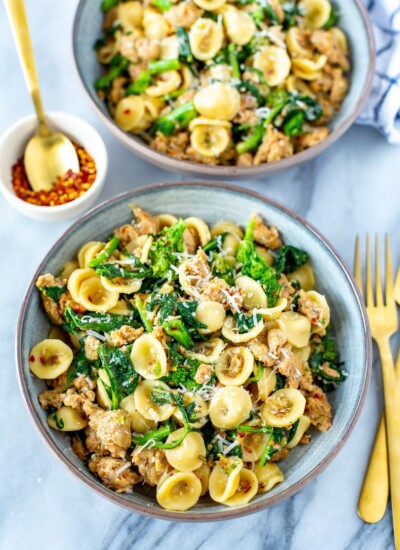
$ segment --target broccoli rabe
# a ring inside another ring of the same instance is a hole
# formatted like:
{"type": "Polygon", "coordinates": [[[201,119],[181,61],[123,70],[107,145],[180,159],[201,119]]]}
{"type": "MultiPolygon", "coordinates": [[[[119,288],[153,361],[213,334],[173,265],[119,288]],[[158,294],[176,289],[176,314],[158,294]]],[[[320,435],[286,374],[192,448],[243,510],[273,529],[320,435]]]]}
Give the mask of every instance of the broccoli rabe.
{"type": "Polygon", "coordinates": [[[96,269],[96,273],[101,276],[103,276],[108,279],[122,278],[129,279],[142,279],[152,274],[152,271],[150,267],[147,267],[142,264],[138,268],[134,270],[125,268],[121,266],[117,263],[110,263],[108,264],[103,264],[99,265],[96,269]]]}
{"type": "Polygon", "coordinates": [[[269,266],[266,262],[257,252],[253,241],[254,235],[254,228],[255,222],[251,221],[248,226],[244,237],[239,246],[237,257],[238,262],[242,263],[241,273],[259,282],[262,286],[267,297],[268,307],[275,306],[281,288],[275,270],[269,266]]]}
{"type": "Polygon", "coordinates": [[[191,337],[182,320],[178,318],[174,318],[163,322],[162,327],[167,334],[175,339],[176,341],[187,349],[190,349],[193,345],[193,341],[191,337]]]}
{"type": "MultiPolygon", "coordinates": [[[[169,374],[161,379],[164,382],[174,387],[178,387],[181,385],[185,387],[190,391],[197,391],[201,386],[201,384],[197,383],[194,378],[201,363],[195,359],[188,359],[185,361],[184,357],[179,353],[177,344],[170,345],[168,353],[174,370],[170,370],[169,374]]],[[[212,374],[207,384],[208,385],[213,385],[215,381],[215,375],[212,374]]]]}
{"type": "Polygon", "coordinates": [[[104,90],[111,86],[112,82],[123,73],[127,69],[129,64],[129,60],[117,53],[112,59],[110,64],[110,68],[108,72],[101,77],[96,81],[95,86],[97,90],[104,90]]]}
{"type": "Polygon", "coordinates": [[[188,332],[192,338],[202,339],[198,329],[204,329],[208,328],[196,318],[196,310],[199,304],[195,301],[183,301],[181,302],[177,302],[176,306],[177,308],[177,312],[181,317],[186,327],[188,332]]]}
{"type": "Polygon", "coordinates": [[[239,312],[241,313],[233,313],[233,317],[235,318],[236,322],[236,327],[238,330],[239,334],[247,333],[258,323],[262,320],[262,315],[258,313],[256,314],[244,315],[246,314],[239,312]]]}
{"type": "Polygon", "coordinates": [[[192,102],[187,102],[177,107],[168,113],[157,119],[150,129],[150,134],[153,135],[159,132],[167,136],[171,135],[175,130],[185,128],[189,125],[190,121],[197,116],[197,110],[192,102]]]}
{"type": "Polygon", "coordinates": [[[311,372],[316,383],[322,387],[326,391],[333,391],[338,383],[343,381],[346,375],[342,368],[343,363],[340,360],[339,354],[336,349],[335,341],[326,336],[322,338],[315,336],[311,341],[311,345],[315,347],[309,359],[309,364],[311,372]]]}
{"type": "Polygon", "coordinates": [[[214,276],[218,277],[225,280],[229,284],[227,285],[233,286],[234,282],[234,275],[235,269],[233,265],[228,261],[226,257],[214,254],[214,259],[211,265],[211,268],[214,276]]]}
{"type": "Polygon", "coordinates": [[[167,317],[173,316],[175,309],[178,296],[176,292],[165,294],[161,294],[157,292],[154,292],[146,304],[146,311],[153,311],[155,307],[160,306],[157,312],[159,318],[159,322],[162,324],[167,317]]]}
{"type": "Polygon", "coordinates": [[[286,245],[281,248],[277,257],[275,258],[273,266],[277,273],[281,274],[282,273],[289,274],[294,272],[308,261],[308,253],[298,248],[291,245],[286,245]]]}
{"type": "Polygon", "coordinates": [[[133,312],[131,316],[120,315],[116,315],[109,313],[99,313],[95,312],[91,313],[85,313],[84,315],[80,316],[68,305],[65,310],[64,317],[65,321],[62,328],[71,334],[75,334],[84,330],[93,330],[108,333],[114,330],[117,330],[124,325],[128,325],[138,329],[139,325],[135,319],[133,312]]]}
{"type": "Polygon", "coordinates": [[[64,294],[67,290],[67,286],[65,285],[61,285],[63,286],[55,286],[43,287],[39,288],[40,292],[44,295],[56,302],[58,302],[62,294],[64,294]]]}
{"type": "Polygon", "coordinates": [[[119,348],[108,348],[106,344],[102,344],[98,349],[101,366],[107,373],[110,383],[110,391],[111,395],[112,409],[118,409],[120,401],[125,397],[133,393],[137,387],[139,376],[133,367],[128,353],[119,348]]]}
{"type": "Polygon", "coordinates": [[[187,224],[180,218],[174,225],[165,228],[156,236],[149,253],[149,258],[154,276],[162,278],[167,276],[169,273],[172,277],[174,273],[171,268],[171,265],[176,265],[178,262],[178,258],[177,253],[183,252],[183,234],[187,224]]]}
{"type": "Polygon", "coordinates": [[[98,367],[98,361],[89,361],[86,357],[83,347],[75,357],[66,374],[66,382],[64,388],[64,392],[78,376],[82,375],[91,376],[92,367],[98,367]]]}

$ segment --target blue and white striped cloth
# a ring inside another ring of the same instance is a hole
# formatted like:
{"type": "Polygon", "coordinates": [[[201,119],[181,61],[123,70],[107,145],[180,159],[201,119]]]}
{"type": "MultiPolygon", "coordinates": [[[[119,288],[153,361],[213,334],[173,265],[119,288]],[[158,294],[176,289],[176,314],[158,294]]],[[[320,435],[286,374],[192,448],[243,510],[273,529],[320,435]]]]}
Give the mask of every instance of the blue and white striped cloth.
{"type": "Polygon", "coordinates": [[[376,64],[374,80],[369,98],[361,114],[356,121],[361,124],[370,125],[382,132],[390,144],[400,144],[400,0],[363,0],[369,12],[373,26],[376,44],[376,64]]]}

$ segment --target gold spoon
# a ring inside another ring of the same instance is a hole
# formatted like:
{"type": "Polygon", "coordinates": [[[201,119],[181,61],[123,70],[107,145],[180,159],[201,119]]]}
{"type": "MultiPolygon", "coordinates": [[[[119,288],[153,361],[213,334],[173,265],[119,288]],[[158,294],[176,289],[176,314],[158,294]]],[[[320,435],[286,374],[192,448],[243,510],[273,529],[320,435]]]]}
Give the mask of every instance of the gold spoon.
{"type": "Polygon", "coordinates": [[[62,176],[69,170],[79,172],[79,160],[73,144],[64,134],[52,131],[48,126],[43,108],[40,92],[32,45],[30,36],[24,0],[5,0],[12,29],[28,89],[32,98],[37,117],[38,125],[36,133],[27,143],[24,154],[24,165],[31,187],[36,191],[51,189],[58,176],[62,176]]]}

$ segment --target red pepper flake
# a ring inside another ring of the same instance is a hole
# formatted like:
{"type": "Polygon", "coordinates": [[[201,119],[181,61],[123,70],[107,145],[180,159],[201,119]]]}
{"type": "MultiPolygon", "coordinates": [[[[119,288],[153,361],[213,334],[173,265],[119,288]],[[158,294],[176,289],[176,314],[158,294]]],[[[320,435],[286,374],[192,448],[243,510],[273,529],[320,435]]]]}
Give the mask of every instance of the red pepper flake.
{"type": "Polygon", "coordinates": [[[241,437],[245,437],[245,433],[243,432],[238,432],[238,436],[241,437]]]}
{"type": "Polygon", "coordinates": [[[46,361],[44,357],[42,355],[39,359],[40,362],[43,366],[46,362],[46,361]]]}
{"type": "Polygon", "coordinates": [[[77,174],[70,170],[63,176],[58,177],[52,188],[47,191],[34,191],[31,187],[24,166],[23,158],[19,159],[16,164],[12,166],[12,186],[17,197],[31,204],[42,206],[56,206],[70,202],[83,195],[91,186],[95,180],[97,172],[94,160],[83,147],[73,143],[75,149],[77,153],[80,165],[80,170],[77,174]]]}
{"type": "Polygon", "coordinates": [[[31,362],[34,362],[35,358],[34,355],[32,355],[29,357],[29,361],[31,362]]]}
{"type": "Polygon", "coordinates": [[[246,493],[250,491],[252,487],[250,483],[247,488],[242,492],[245,493],[246,493]]]}

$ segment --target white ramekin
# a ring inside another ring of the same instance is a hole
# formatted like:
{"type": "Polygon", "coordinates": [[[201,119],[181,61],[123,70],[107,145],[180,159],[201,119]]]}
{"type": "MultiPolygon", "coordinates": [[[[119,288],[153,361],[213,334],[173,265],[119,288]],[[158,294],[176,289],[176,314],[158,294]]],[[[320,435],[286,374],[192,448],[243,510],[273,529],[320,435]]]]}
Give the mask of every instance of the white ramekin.
{"type": "Polygon", "coordinates": [[[88,209],[98,196],[104,184],[108,164],[106,147],[99,133],[88,123],[76,116],[67,113],[57,112],[51,112],[46,115],[52,129],[61,131],[84,148],[94,159],[97,170],[96,178],[90,189],[80,197],[66,204],[55,206],[43,206],[33,205],[17,197],[13,190],[11,182],[11,168],[22,156],[26,143],[36,130],[36,115],[31,115],[17,122],[0,137],[0,190],[6,200],[22,214],[35,219],[45,221],[59,221],[77,216],[88,209]]]}

